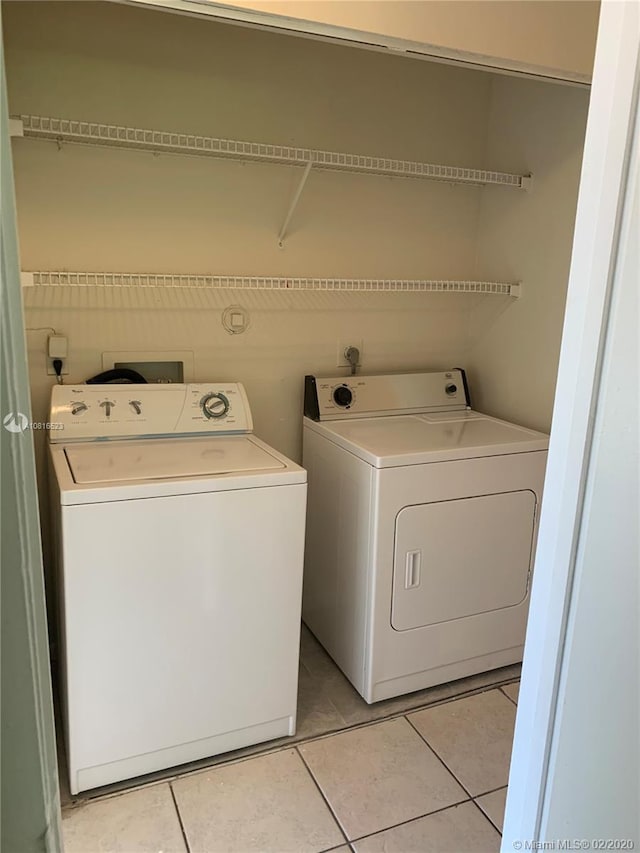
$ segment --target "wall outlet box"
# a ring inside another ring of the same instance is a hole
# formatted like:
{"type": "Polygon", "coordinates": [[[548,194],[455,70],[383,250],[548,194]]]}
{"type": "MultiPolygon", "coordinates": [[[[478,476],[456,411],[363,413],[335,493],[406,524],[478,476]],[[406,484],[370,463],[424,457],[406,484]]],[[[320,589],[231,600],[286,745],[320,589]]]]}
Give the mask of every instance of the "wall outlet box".
{"type": "Polygon", "coordinates": [[[122,362],[116,361],[113,368],[127,368],[138,372],[146,379],[148,383],[184,383],[184,366],[182,361],[157,361],[134,361],[122,362]]]}
{"type": "Polygon", "coordinates": [[[180,351],[176,350],[154,351],[108,351],[102,353],[102,370],[113,369],[116,365],[131,367],[141,372],[149,382],[157,382],[167,378],[174,382],[187,383],[195,381],[194,356],[193,351],[180,351]],[[164,371],[162,365],[169,367],[172,372],[167,376],[163,376],[164,371]],[[150,364],[155,362],[159,363],[154,366],[150,364]]]}

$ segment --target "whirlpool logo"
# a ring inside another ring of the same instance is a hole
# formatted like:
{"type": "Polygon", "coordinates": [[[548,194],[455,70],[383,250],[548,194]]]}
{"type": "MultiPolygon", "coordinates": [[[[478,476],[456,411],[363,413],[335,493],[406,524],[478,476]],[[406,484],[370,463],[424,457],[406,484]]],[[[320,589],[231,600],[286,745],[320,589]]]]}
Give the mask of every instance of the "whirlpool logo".
{"type": "Polygon", "coordinates": [[[15,433],[23,433],[29,428],[29,421],[27,416],[20,412],[9,412],[3,419],[3,426],[8,432],[15,433]]]}

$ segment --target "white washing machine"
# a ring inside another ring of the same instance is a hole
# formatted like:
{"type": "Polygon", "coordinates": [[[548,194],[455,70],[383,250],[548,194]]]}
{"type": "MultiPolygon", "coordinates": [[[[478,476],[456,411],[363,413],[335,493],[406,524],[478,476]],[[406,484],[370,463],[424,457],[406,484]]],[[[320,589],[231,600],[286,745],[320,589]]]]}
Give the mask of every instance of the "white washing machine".
{"type": "Polygon", "coordinates": [[[295,732],[307,472],[252,435],[252,419],[243,386],[235,383],[204,383],[187,385],[74,385],[53,387],[51,408],[50,481],[55,524],[62,653],[62,690],[71,793],[88,789],[295,732]]]}
{"type": "Polygon", "coordinates": [[[309,487],[302,618],[367,702],[374,702],[519,661],[522,657],[539,512],[549,437],[471,410],[463,370],[436,373],[320,378],[306,376],[302,463],[308,471],[309,487]]]}

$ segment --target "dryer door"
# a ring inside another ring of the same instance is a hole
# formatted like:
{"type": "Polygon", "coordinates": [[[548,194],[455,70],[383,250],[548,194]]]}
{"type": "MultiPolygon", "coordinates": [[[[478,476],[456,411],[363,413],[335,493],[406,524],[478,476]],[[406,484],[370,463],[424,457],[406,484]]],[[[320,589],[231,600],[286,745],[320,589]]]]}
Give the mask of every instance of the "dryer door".
{"type": "Polygon", "coordinates": [[[396,516],[392,607],[391,622],[394,630],[403,631],[519,605],[528,593],[537,497],[532,491],[524,490],[405,507],[396,516]]]}

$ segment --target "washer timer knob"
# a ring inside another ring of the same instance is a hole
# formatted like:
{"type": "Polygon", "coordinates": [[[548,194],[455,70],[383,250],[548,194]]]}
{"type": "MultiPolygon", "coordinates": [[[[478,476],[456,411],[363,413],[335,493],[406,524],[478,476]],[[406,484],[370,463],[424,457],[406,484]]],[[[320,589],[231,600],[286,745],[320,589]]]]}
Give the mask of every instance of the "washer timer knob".
{"type": "Polygon", "coordinates": [[[347,385],[343,385],[336,388],[333,392],[333,399],[336,404],[341,407],[346,407],[351,405],[353,399],[353,395],[351,390],[347,385]]]}
{"type": "Polygon", "coordinates": [[[452,383],[450,383],[445,386],[445,391],[447,395],[452,396],[456,394],[458,389],[456,385],[452,383]]]}
{"type": "Polygon", "coordinates": [[[219,419],[225,417],[229,411],[230,406],[229,401],[224,394],[212,392],[204,396],[200,403],[201,408],[206,418],[211,419],[219,419]]]}

